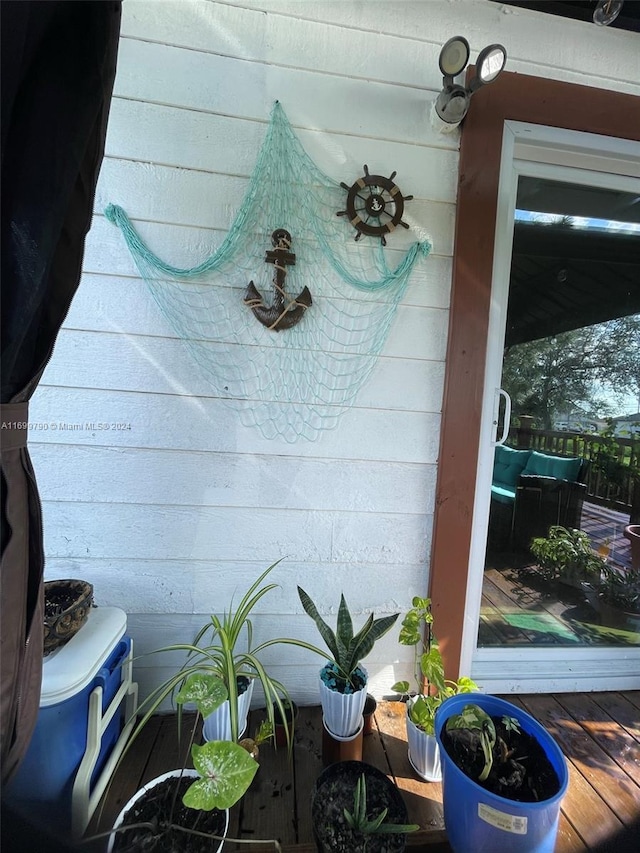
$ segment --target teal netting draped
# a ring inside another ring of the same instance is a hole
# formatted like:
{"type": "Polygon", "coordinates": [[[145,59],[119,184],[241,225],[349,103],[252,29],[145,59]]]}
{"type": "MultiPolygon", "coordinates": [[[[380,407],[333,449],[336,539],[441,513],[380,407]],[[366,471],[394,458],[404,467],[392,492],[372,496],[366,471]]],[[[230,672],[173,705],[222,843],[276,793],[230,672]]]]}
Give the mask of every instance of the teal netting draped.
{"type": "Polygon", "coordinates": [[[212,255],[190,269],[181,269],[161,260],[140,238],[123,209],[113,204],[104,211],[107,218],[121,229],[138,268],[160,308],[211,383],[212,393],[237,409],[244,425],[257,426],[266,438],[281,437],[290,442],[316,439],[322,430],[334,427],[371,371],[384,344],[398,304],[404,294],[413,265],[432,248],[427,242],[413,244],[395,268],[390,268],[380,239],[364,236],[358,242],[347,218],[335,214],[345,208],[346,190],[318,169],[298,141],[279,102],[275,104],[265,139],[241,207],[224,241],[212,255]],[[274,266],[265,262],[265,251],[272,248],[271,235],[279,227],[291,233],[295,265],[287,266],[286,293],[296,295],[308,286],[314,302],[294,328],[275,332],[260,324],[243,299],[250,279],[267,301],[272,299],[274,266]]]}

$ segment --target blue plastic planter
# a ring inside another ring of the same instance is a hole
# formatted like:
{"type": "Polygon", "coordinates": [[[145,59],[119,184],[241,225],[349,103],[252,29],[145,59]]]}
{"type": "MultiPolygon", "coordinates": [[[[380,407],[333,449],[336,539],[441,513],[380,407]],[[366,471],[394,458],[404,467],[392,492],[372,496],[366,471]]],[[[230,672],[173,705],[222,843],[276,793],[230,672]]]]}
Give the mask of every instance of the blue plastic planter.
{"type": "Polygon", "coordinates": [[[568,772],[565,758],[553,738],[535,719],[518,707],[494,696],[476,693],[460,694],[447,700],[437,710],[435,721],[435,732],[440,750],[443,774],[443,800],[445,825],[449,842],[455,853],[553,853],[557,834],[561,802],[568,786],[568,772]],[[492,717],[507,715],[517,719],[523,731],[537,738],[558,776],[560,784],[558,792],[550,799],[535,803],[520,803],[491,793],[467,776],[456,766],[443,747],[441,735],[448,717],[461,712],[466,704],[477,704],[492,717]]]}

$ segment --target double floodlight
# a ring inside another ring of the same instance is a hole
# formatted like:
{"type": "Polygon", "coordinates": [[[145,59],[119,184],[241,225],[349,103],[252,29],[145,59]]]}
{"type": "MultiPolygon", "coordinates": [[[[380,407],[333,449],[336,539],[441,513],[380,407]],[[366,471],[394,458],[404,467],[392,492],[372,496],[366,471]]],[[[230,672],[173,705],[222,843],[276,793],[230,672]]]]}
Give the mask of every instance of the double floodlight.
{"type": "Polygon", "coordinates": [[[467,87],[455,83],[453,79],[464,70],[468,63],[470,55],[469,42],[463,36],[457,36],[448,40],[441,50],[439,61],[439,66],[443,76],[443,88],[435,103],[435,110],[440,119],[447,124],[456,125],[460,123],[466,114],[472,94],[483,85],[490,83],[498,77],[506,63],[506,50],[501,44],[491,44],[480,51],[476,63],[476,73],[467,87]]]}

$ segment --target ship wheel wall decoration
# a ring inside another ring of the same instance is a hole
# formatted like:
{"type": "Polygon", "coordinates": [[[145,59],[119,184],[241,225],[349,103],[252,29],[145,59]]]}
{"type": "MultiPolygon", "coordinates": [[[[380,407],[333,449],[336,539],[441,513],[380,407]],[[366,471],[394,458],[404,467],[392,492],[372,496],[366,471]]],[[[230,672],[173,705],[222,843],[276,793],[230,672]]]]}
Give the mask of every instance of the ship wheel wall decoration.
{"type": "Polygon", "coordinates": [[[340,185],[348,192],[345,210],[336,212],[338,216],[347,216],[357,232],[355,240],[359,240],[362,234],[381,238],[382,245],[386,245],[386,235],[400,225],[407,229],[409,225],[402,220],[405,202],[412,199],[413,195],[403,196],[399,188],[393,181],[396,174],[395,170],[388,178],[378,175],[371,175],[366,164],[362,167],[365,174],[350,187],[342,181],[340,185]]]}

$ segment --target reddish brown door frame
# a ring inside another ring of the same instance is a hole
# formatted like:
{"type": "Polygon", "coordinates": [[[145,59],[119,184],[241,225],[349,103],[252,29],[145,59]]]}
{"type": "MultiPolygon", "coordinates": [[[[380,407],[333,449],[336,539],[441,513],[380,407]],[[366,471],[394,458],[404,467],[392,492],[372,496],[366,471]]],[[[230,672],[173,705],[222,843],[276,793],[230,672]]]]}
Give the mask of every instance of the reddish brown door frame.
{"type": "Polygon", "coordinates": [[[640,97],[506,72],[493,83],[479,90],[473,97],[461,137],[452,288],[440,448],[430,572],[430,587],[436,631],[449,678],[459,676],[480,427],[491,287],[498,184],[504,121],[508,119],[640,141],[640,97]]]}

